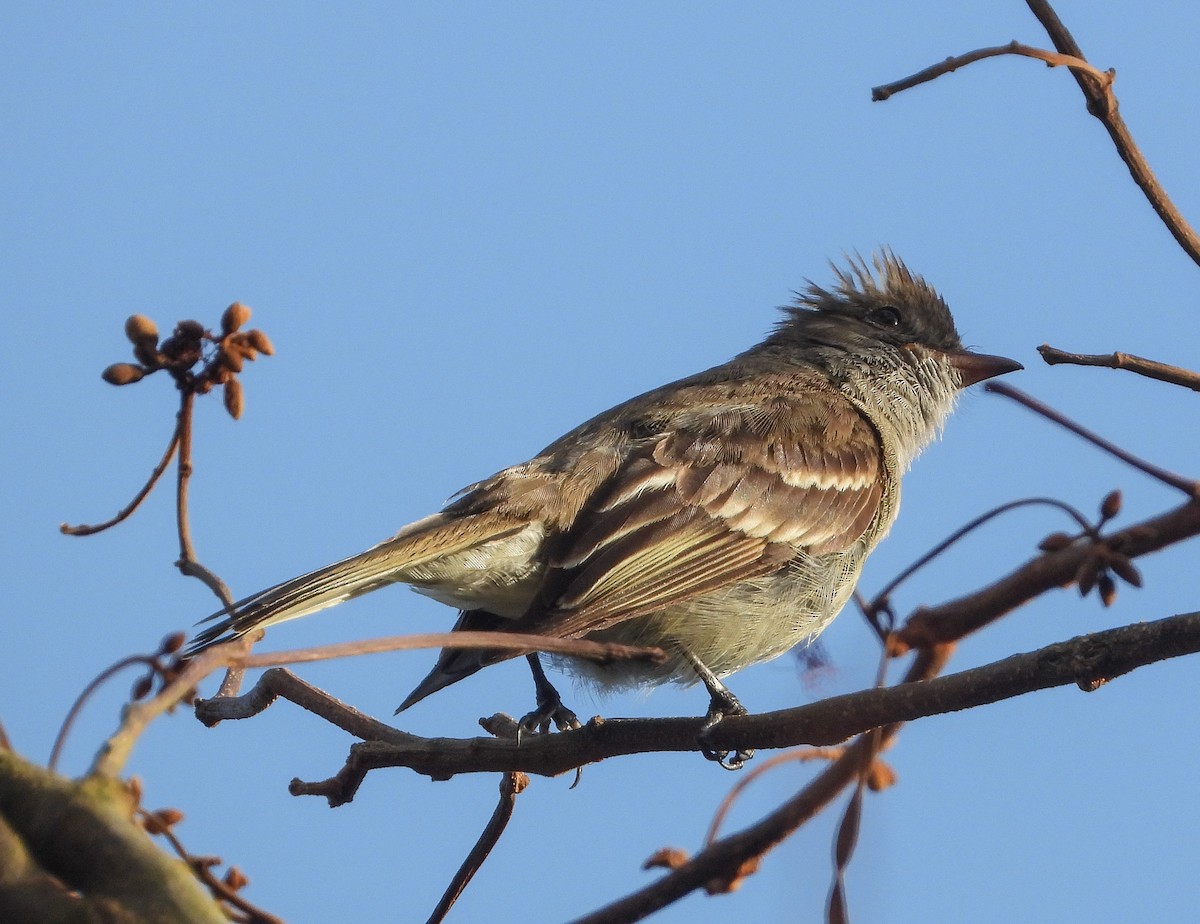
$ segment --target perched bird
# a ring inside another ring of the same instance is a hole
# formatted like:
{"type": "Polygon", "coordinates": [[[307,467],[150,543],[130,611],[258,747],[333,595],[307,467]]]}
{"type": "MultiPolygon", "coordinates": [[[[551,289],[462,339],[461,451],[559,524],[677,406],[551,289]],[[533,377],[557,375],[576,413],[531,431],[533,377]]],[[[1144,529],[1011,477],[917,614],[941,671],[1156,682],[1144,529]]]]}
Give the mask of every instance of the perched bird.
{"type": "MultiPolygon", "coordinates": [[[[569,669],[606,687],[702,681],[712,697],[705,734],[725,715],[745,712],[719,678],[817,637],[851,596],[866,557],[887,532],[898,514],[901,475],[940,429],[963,387],[1022,367],[1011,359],[965,351],[943,298],[888,250],[871,261],[852,258],[829,289],[809,283],[766,340],[721,365],[630,399],[578,426],[532,458],[468,487],[439,512],[402,528],[394,537],[352,557],[262,591],[209,618],[219,621],[196,638],[191,652],[255,629],[303,616],[398,581],[462,611],[455,630],[490,629],[661,647],[670,654],[664,664],[624,661],[602,665],[578,659],[561,658],[569,669]]],[[[400,710],[488,665],[513,656],[511,652],[446,648],[432,671],[401,705],[400,710]]],[[[573,722],[531,654],[540,709],[524,720],[531,726],[573,722]]],[[[702,751],[725,764],[727,753],[709,749],[701,736],[702,751]]],[[[745,751],[726,765],[741,765],[745,751]]]]}

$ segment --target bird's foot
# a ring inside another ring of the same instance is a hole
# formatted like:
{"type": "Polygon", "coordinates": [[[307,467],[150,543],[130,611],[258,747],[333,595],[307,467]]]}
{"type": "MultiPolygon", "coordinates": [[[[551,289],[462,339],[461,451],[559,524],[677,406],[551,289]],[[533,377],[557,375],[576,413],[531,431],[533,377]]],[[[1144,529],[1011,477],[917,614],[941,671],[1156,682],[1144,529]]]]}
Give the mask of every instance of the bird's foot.
{"type": "Polygon", "coordinates": [[[536,696],[536,709],[521,718],[518,727],[520,733],[547,733],[552,723],[558,731],[574,730],[582,727],[575,713],[564,705],[558,692],[548,679],[535,654],[528,658],[533,674],[536,696]]]}
{"type": "Polygon", "coordinates": [[[711,736],[713,731],[726,716],[747,715],[747,710],[731,692],[726,689],[720,694],[713,692],[706,718],[697,735],[697,742],[704,757],[717,763],[725,769],[733,771],[741,769],[745,763],[754,756],[754,749],[740,749],[734,752],[713,747],[711,743],[711,736]]]}
{"type": "Polygon", "coordinates": [[[521,718],[519,722],[519,728],[522,733],[535,734],[548,733],[552,724],[559,731],[573,730],[583,727],[574,712],[562,704],[561,700],[557,699],[551,702],[539,702],[538,707],[521,718]]]}

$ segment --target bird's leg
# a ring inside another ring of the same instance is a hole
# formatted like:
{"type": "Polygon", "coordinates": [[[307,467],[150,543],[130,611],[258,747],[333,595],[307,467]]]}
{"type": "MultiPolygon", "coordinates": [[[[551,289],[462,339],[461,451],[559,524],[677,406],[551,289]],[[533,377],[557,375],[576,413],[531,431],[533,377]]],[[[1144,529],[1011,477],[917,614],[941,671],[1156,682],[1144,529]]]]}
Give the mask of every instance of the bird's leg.
{"type": "Polygon", "coordinates": [[[738,770],[755,754],[753,749],[738,750],[731,757],[729,751],[713,748],[709,742],[712,730],[727,716],[746,715],[747,711],[736,696],[722,682],[712,670],[687,649],[680,647],[679,651],[689,663],[710,694],[710,705],[704,722],[697,736],[697,741],[704,758],[715,761],[726,770],[738,770]]]}
{"type": "Polygon", "coordinates": [[[574,712],[564,706],[558,692],[548,679],[540,662],[538,654],[534,653],[527,656],[535,684],[537,708],[523,717],[519,724],[519,730],[531,733],[547,733],[552,722],[559,731],[581,728],[581,724],[574,712]]]}

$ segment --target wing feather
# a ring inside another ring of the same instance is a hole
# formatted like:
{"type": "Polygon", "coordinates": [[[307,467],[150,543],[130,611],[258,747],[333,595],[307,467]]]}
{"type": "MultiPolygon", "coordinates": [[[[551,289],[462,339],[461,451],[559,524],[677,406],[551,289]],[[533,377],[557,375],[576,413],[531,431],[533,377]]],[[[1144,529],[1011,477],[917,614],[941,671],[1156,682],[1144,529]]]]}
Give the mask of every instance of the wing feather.
{"type": "Polygon", "coordinates": [[[778,570],[799,554],[821,554],[849,549],[870,527],[881,506],[883,459],[879,435],[867,420],[840,392],[813,391],[717,408],[706,416],[695,413],[628,458],[582,512],[574,529],[564,532],[550,558],[543,595],[521,622],[544,634],[575,636],[661,610],[730,585],[778,570]]]}

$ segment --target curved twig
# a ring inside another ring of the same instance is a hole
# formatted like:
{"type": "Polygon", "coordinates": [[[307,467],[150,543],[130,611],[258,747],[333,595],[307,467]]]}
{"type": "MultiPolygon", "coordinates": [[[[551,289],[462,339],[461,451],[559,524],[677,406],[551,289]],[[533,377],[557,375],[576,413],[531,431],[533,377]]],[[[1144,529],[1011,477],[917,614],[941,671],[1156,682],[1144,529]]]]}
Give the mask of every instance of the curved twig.
{"type": "Polygon", "coordinates": [[[970,64],[987,58],[1012,55],[1033,58],[1044,62],[1051,67],[1063,66],[1069,69],[1087,74],[1105,88],[1110,86],[1116,74],[1112,71],[1101,71],[1078,55],[1057,53],[1019,43],[1015,40],[1005,45],[982,48],[961,55],[953,56],[903,79],[873,88],[871,92],[873,101],[885,101],[893,95],[930,81],[970,64]]]}
{"type": "Polygon", "coordinates": [[[72,526],[66,523],[60,524],[60,532],[67,535],[86,536],[98,533],[121,523],[135,512],[152,490],[165,471],[179,446],[180,436],[178,421],[167,448],[145,484],[129,504],[110,519],[100,524],[72,526]]]}
{"type": "Polygon", "coordinates": [[[499,801],[488,823],[474,846],[456,873],[428,920],[427,924],[439,924],[446,916],[456,901],[495,846],[511,818],[516,798],[528,785],[528,777],[522,773],[505,773],[501,781],[499,801]]]}
{"type": "Polygon", "coordinates": [[[1005,383],[989,382],[984,387],[986,391],[1002,395],[1015,401],[1067,429],[1134,468],[1182,492],[1189,497],[1200,497],[1200,482],[1187,479],[1137,457],[1061,414],[1035,398],[1005,383]]]}

